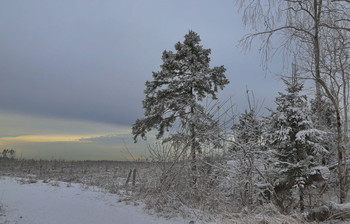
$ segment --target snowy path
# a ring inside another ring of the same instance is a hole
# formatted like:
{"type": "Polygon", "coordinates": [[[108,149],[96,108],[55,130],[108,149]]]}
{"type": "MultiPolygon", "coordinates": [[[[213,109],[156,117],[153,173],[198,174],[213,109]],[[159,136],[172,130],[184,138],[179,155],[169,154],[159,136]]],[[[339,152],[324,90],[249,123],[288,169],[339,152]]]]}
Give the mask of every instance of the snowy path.
{"type": "Polygon", "coordinates": [[[82,190],[79,184],[73,184],[67,188],[67,183],[59,182],[59,186],[51,186],[46,183],[39,182],[31,184],[21,184],[17,182],[15,178],[0,177],[0,204],[2,204],[5,216],[0,216],[0,224],[63,224],[136,224],[184,224],[189,222],[182,219],[175,219],[169,220],[150,215],[145,213],[141,206],[133,206],[118,202],[118,196],[114,194],[109,194],[87,190],[82,190]]]}

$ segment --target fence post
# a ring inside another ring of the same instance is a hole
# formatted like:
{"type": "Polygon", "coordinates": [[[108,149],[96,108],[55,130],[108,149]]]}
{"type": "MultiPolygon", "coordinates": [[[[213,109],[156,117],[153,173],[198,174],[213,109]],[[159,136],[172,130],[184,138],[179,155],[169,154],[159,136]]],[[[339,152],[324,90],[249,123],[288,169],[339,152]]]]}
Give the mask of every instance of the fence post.
{"type": "Polygon", "coordinates": [[[132,186],[135,186],[136,174],[136,168],[134,168],[133,171],[133,175],[132,186]]]}
{"type": "Polygon", "coordinates": [[[132,172],[132,170],[131,168],[128,174],[127,179],[125,184],[128,185],[128,183],[129,183],[132,172]]]}

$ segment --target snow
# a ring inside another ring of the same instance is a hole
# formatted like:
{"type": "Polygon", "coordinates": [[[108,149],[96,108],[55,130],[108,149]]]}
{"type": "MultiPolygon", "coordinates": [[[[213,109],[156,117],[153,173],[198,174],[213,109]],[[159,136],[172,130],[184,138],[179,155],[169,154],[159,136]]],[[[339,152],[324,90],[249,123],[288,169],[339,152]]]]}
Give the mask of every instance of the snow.
{"type": "Polygon", "coordinates": [[[331,207],[332,207],[338,211],[342,211],[349,212],[350,208],[350,202],[343,204],[338,204],[334,202],[331,202],[329,203],[331,207]]]}
{"type": "Polygon", "coordinates": [[[24,224],[94,224],[98,223],[111,224],[132,224],[136,223],[151,224],[165,224],[169,223],[176,224],[182,224],[190,222],[180,218],[168,220],[167,219],[148,214],[143,210],[142,206],[128,205],[123,202],[118,202],[119,198],[117,195],[103,192],[97,188],[87,188],[79,184],[73,184],[61,182],[53,182],[45,183],[41,182],[20,184],[19,178],[7,177],[0,177],[0,201],[4,216],[0,216],[0,223],[5,224],[9,223],[24,224]]]}
{"type": "Polygon", "coordinates": [[[311,174],[316,174],[318,172],[321,174],[324,179],[329,180],[331,175],[331,173],[328,167],[324,166],[315,166],[317,167],[313,167],[311,170],[311,174]]]}
{"type": "Polygon", "coordinates": [[[240,164],[237,164],[240,162],[236,160],[228,160],[227,163],[227,165],[234,167],[235,167],[240,164]]]}

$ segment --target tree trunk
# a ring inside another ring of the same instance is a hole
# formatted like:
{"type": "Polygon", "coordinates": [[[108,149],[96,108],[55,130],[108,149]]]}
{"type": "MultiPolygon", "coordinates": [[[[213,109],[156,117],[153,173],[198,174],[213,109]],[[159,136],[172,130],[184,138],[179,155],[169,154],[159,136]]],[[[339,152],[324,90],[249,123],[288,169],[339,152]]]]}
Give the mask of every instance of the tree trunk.
{"type": "Polygon", "coordinates": [[[304,204],[304,194],[303,189],[300,185],[299,188],[299,198],[300,212],[304,212],[305,207],[304,204]]]}
{"type": "MultiPolygon", "coordinates": [[[[192,183],[194,186],[197,182],[197,167],[196,148],[195,131],[194,126],[195,125],[191,124],[191,167],[192,183]]],[[[192,108],[191,109],[192,111],[192,108]]]]}
{"type": "Polygon", "coordinates": [[[314,45],[314,52],[315,74],[315,80],[316,94],[315,98],[316,100],[316,112],[319,116],[320,114],[322,109],[321,100],[321,88],[320,84],[317,80],[321,79],[320,64],[320,53],[319,32],[319,25],[321,13],[322,3],[322,1],[316,0],[314,0],[314,28],[315,26],[314,34],[313,39],[314,37],[313,47],[314,45]]]}
{"type": "Polygon", "coordinates": [[[348,135],[348,117],[349,91],[347,73],[346,75],[345,70],[341,64],[342,79],[343,85],[343,104],[344,110],[343,108],[344,114],[343,112],[344,118],[343,124],[344,136],[344,140],[343,138],[344,145],[348,145],[347,144],[349,140],[348,135]]]}
{"type": "Polygon", "coordinates": [[[336,123],[337,134],[336,138],[337,142],[338,164],[339,189],[340,193],[339,196],[340,202],[341,204],[345,202],[347,195],[347,177],[346,162],[346,158],[343,135],[344,135],[341,121],[339,101],[340,100],[335,97],[334,97],[324,81],[321,79],[316,79],[323,88],[326,94],[332,102],[333,105],[335,110],[337,122],[336,123]]]}
{"type": "Polygon", "coordinates": [[[338,161],[339,185],[340,194],[339,196],[340,202],[342,205],[345,201],[347,196],[346,184],[347,186],[347,178],[346,163],[345,152],[345,148],[343,144],[343,138],[341,121],[339,109],[336,111],[337,121],[337,141],[338,161]]]}
{"type": "MultiPolygon", "coordinates": [[[[191,117],[190,130],[191,152],[190,151],[191,156],[191,166],[192,184],[193,186],[196,185],[197,181],[197,167],[196,148],[197,148],[196,139],[195,126],[193,121],[194,117],[194,109],[192,105],[190,108],[191,117]]],[[[193,97],[193,90],[191,87],[191,94],[193,97]]]]}

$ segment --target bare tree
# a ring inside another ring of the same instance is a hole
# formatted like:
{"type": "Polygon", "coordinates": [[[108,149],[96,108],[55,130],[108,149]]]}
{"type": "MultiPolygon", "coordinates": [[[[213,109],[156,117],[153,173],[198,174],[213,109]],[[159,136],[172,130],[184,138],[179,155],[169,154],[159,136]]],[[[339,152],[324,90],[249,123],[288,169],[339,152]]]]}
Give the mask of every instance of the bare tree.
{"type": "Polygon", "coordinates": [[[321,65],[322,77],[320,81],[326,95],[331,101],[336,114],[336,131],[338,162],[339,181],[340,191],[340,201],[344,202],[347,192],[347,179],[346,156],[346,146],[348,143],[348,119],[349,97],[349,81],[350,75],[349,71],[350,67],[350,48],[349,33],[337,29],[336,31],[331,33],[324,43],[323,52],[321,56],[321,65]]]}
{"type": "MultiPolygon", "coordinates": [[[[245,25],[251,25],[254,31],[253,33],[245,35],[240,42],[243,48],[249,49],[253,40],[258,37],[262,38],[260,51],[262,52],[263,62],[268,62],[280,49],[284,55],[289,66],[288,56],[300,55],[306,49],[311,50],[313,59],[316,95],[317,104],[320,104],[321,90],[321,86],[318,80],[321,76],[320,65],[320,46],[323,35],[337,29],[346,29],[349,24],[349,8],[345,7],[344,3],[327,0],[269,0],[265,1],[255,0],[247,1],[241,0],[237,0],[239,4],[240,9],[243,9],[243,21],[245,25]],[[273,37],[282,37],[277,40],[273,37]],[[277,47],[272,43],[278,43],[277,47]]],[[[316,106],[320,108],[321,104],[316,106]]]]}
{"type": "Polygon", "coordinates": [[[320,45],[319,60],[319,65],[320,77],[317,77],[315,70],[315,62],[313,57],[314,55],[311,48],[306,45],[298,66],[307,74],[320,85],[323,95],[329,99],[332,105],[335,115],[336,121],[335,126],[335,133],[338,167],[340,194],[340,202],[344,203],[347,193],[347,179],[346,156],[346,146],[348,143],[348,119],[349,97],[349,80],[350,76],[349,72],[350,64],[350,51],[349,32],[342,29],[336,29],[328,33],[323,34],[322,41],[320,45]]]}

